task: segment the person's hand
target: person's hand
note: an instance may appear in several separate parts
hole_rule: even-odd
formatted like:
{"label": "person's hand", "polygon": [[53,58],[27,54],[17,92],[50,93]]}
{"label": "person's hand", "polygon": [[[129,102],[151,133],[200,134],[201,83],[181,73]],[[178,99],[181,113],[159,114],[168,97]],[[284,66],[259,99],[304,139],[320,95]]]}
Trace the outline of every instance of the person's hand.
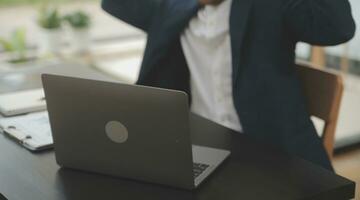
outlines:
{"label": "person's hand", "polygon": [[202,5],[217,5],[223,2],[225,0],[199,0],[199,3]]}

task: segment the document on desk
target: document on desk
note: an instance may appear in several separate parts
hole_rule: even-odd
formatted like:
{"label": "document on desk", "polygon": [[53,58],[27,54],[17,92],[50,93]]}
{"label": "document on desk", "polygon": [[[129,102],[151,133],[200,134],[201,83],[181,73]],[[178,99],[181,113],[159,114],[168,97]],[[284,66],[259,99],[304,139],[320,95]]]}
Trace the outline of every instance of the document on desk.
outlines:
{"label": "document on desk", "polygon": [[38,88],[40,89],[29,90],[4,94],[0,94],[0,112],[5,116],[12,116],[16,115],[29,113],[34,112],[45,111],[46,109],[46,103],[43,88]]}
{"label": "document on desk", "polygon": [[48,116],[48,112],[39,112],[37,113],[33,113],[22,116],[8,118],[4,118],[0,119],[0,127],[4,133],[18,142],[26,148],[32,151],[37,151],[52,148],[53,142],[49,120]]}

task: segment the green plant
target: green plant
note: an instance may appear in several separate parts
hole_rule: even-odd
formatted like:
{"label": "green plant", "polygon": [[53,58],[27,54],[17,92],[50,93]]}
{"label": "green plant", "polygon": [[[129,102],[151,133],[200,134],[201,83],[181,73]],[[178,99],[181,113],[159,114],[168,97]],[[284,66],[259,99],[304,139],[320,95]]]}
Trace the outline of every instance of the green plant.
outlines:
{"label": "green plant", "polygon": [[64,20],[70,24],[70,26],[76,29],[80,29],[87,28],[90,26],[91,22],[90,16],[86,13],[82,11],[77,11],[73,13],[71,13],[69,14],[64,17]]}
{"label": "green plant", "polygon": [[27,48],[26,43],[26,30],[23,28],[19,28],[15,30],[14,30],[10,38],[8,39],[0,38],[0,44],[5,51],[7,52],[14,53],[15,58],[10,62],[14,62],[14,63],[27,61],[26,52]]}
{"label": "green plant", "polygon": [[51,7],[47,5],[44,5],[40,10],[38,18],[38,23],[42,28],[49,29],[57,29],[61,27],[61,24],[62,20],[58,10],[56,7]]}

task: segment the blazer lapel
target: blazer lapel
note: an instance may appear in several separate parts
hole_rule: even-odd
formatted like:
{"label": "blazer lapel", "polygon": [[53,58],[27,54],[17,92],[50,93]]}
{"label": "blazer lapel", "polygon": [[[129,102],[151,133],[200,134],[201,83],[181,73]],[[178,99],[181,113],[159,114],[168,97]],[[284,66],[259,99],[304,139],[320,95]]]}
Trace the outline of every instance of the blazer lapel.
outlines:
{"label": "blazer lapel", "polygon": [[250,13],[252,6],[253,0],[233,0],[230,17],[230,32],[232,48],[233,73],[233,85],[234,87],[240,74],[240,70],[238,69],[242,66],[240,66],[242,51],[241,53],[241,48],[243,44],[243,40],[246,32],[248,22]]}

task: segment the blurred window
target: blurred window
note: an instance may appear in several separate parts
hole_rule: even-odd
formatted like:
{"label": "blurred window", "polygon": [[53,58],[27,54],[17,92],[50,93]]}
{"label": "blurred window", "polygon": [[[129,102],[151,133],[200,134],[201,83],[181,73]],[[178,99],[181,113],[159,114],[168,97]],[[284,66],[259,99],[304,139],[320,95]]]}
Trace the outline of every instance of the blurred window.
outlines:
{"label": "blurred window", "polygon": [[[96,41],[109,40],[118,40],[125,39],[129,37],[142,37],[143,33],[136,29],[114,18],[103,11],[100,6],[100,0],[0,0],[0,38],[9,38],[13,31],[18,28],[25,28],[27,41],[28,46],[34,47],[38,45],[40,28],[37,24],[37,17],[40,7],[44,4],[55,5],[58,9],[62,16],[72,11],[82,10],[88,13],[91,17],[91,38]],[[66,32],[64,29],[64,40],[66,40]],[[1,52],[2,47],[0,47]]]}

